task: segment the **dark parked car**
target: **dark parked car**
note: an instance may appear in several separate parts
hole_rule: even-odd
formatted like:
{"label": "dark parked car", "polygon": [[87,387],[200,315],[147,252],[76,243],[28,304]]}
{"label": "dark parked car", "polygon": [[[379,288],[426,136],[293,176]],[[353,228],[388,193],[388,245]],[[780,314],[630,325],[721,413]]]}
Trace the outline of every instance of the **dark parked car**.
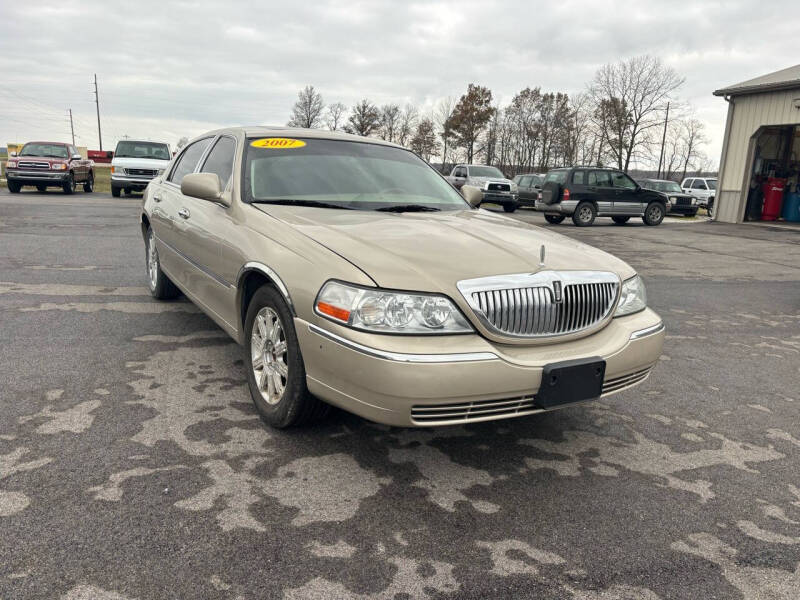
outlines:
{"label": "dark parked car", "polygon": [[518,188],[519,197],[518,201],[520,206],[528,206],[535,207],[535,201],[539,199],[545,175],[541,174],[521,174],[514,177],[513,182],[517,184]]}
{"label": "dark parked car", "polygon": [[664,194],[667,198],[667,207],[668,213],[690,216],[695,216],[698,211],[698,199],[689,194],[684,193],[679,184],[669,180],[643,179],[638,182],[643,188],[660,192]]}
{"label": "dark parked car", "polygon": [[596,167],[572,167],[551,170],[546,174],[540,200],[536,201],[536,209],[545,213],[546,220],[552,224],[560,223],[568,216],[572,217],[573,223],[577,226],[590,226],[597,216],[604,217],[611,217],[616,224],[624,224],[632,217],[641,217],[645,224],[653,226],[658,225],[662,222],[667,210],[666,196],[660,192],[644,189],[626,174],[619,170]]}
{"label": "dark parked car", "polygon": [[74,193],[77,184],[82,184],[85,192],[93,192],[94,178],[93,161],[82,158],[75,147],[69,144],[58,142],[29,142],[24,145],[17,156],[13,152],[6,165],[7,188],[13,193],[19,192],[23,186],[35,186],[41,193],[48,187],[61,187],[66,194]]}

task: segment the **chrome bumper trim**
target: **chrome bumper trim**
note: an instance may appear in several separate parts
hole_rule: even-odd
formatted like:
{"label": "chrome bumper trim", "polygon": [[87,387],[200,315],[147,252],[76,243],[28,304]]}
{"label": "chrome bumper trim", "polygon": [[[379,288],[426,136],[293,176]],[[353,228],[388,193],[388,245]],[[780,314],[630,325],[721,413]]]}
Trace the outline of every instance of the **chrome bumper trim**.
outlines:
{"label": "chrome bumper trim", "polygon": [[632,340],[640,339],[660,332],[665,330],[665,326],[663,322],[659,322],[659,323],[650,327],[640,330],[631,333],[630,338]]}
{"label": "chrome bumper trim", "polygon": [[447,354],[410,354],[393,352],[372,348],[344,338],[312,324],[308,324],[309,331],[326,338],[342,346],[369,356],[376,358],[398,362],[417,363],[441,363],[482,361],[499,359],[497,355],[491,352],[482,352]]}

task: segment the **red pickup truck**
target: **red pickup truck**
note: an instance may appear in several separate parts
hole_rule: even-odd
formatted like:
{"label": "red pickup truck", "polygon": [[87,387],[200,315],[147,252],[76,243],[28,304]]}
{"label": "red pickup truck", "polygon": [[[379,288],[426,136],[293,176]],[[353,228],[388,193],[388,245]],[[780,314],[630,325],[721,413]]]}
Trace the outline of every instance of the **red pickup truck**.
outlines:
{"label": "red pickup truck", "polygon": [[82,184],[85,192],[92,192],[94,184],[94,165],[93,161],[82,158],[75,147],[69,144],[57,142],[29,142],[24,145],[18,154],[12,153],[6,164],[6,175],[9,192],[18,193],[24,185],[35,186],[41,193],[48,187],[61,187],[66,195],[75,192],[77,184]]}

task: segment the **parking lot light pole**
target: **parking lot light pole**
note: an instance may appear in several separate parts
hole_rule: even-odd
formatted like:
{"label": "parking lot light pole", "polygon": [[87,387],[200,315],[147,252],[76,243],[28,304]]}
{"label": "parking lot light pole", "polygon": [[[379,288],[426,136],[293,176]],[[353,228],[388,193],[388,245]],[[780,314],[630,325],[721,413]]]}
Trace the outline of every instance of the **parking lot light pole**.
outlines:
{"label": "parking lot light pole", "polygon": [[69,110],[68,108],[71,131],[72,139],[72,145],[75,146],[75,138],[73,121],[72,110],[70,107]]}
{"label": "parking lot light pole", "polygon": [[661,150],[658,168],[657,178],[660,179],[661,177],[662,164],[664,159],[665,145],[669,115],[669,111],[670,103],[668,102],[666,107],[666,111]]}

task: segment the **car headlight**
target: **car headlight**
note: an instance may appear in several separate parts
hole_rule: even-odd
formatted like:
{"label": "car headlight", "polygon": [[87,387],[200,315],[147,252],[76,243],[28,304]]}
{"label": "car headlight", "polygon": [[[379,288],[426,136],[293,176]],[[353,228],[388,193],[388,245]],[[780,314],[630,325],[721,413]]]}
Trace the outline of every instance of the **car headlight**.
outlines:
{"label": "car headlight", "polygon": [[8,162],[7,160],[6,167],[9,168],[16,168],[17,166],[17,162],[15,161],[9,160]]}
{"label": "car headlight", "polygon": [[677,198],[675,197],[669,197],[668,199],[670,204],[674,204],[677,202]]}
{"label": "car headlight", "polygon": [[623,282],[620,298],[614,317],[632,314],[644,310],[647,305],[647,297],[644,283],[640,277],[637,275]]}
{"label": "car headlight", "polygon": [[54,163],[50,166],[52,170],[66,170],[68,166],[64,163]]}
{"label": "car headlight", "polygon": [[519,189],[518,185],[514,183],[512,183],[510,187],[510,191],[513,193],[517,193]]}
{"label": "car headlight", "polygon": [[377,333],[384,333],[418,335],[463,333],[473,331],[471,327],[457,307],[446,297],[442,295],[392,291],[375,288],[364,288],[335,281],[328,281],[319,292],[314,307],[316,313],[333,321],[352,328]]}
{"label": "car headlight", "polygon": [[694,198],[694,196],[691,200],[691,204],[694,205],[698,204],[697,203],[697,198]]}

